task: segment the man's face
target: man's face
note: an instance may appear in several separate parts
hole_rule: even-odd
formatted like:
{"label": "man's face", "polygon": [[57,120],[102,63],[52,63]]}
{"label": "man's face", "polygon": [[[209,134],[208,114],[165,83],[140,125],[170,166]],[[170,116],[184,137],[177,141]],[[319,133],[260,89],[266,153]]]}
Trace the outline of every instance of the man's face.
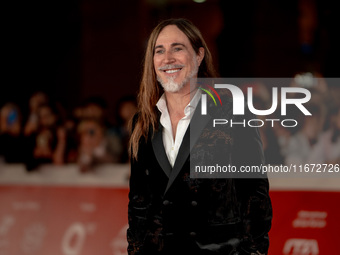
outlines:
{"label": "man's face", "polygon": [[161,84],[166,92],[178,92],[187,84],[189,84],[191,78],[197,77],[198,69],[204,55],[204,49],[200,48],[199,54],[196,54],[187,36],[175,25],[168,25],[160,33],[157,39],[155,46],[154,58],[153,58],[155,70],[157,77],[157,79]]}

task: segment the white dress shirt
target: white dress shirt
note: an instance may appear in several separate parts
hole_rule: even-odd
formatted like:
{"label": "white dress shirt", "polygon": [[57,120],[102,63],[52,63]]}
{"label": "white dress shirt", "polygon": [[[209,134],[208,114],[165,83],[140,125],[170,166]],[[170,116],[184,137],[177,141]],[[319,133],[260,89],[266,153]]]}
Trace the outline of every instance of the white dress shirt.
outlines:
{"label": "white dress shirt", "polygon": [[201,91],[198,89],[194,96],[191,100],[189,104],[185,107],[184,112],[185,116],[178,122],[176,132],[176,136],[174,140],[172,131],[172,127],[170,117],[168,110],[167,105],[165,94],[163,94],[159,100],[156,105],[161,113],[160,120],[161,125],[163,126],[163,130],[162,134],[163,142],[166,154],[171,165],[173,167],[180,147],[184,136],[189,125],[191,119],[198,103],[200,99]]}

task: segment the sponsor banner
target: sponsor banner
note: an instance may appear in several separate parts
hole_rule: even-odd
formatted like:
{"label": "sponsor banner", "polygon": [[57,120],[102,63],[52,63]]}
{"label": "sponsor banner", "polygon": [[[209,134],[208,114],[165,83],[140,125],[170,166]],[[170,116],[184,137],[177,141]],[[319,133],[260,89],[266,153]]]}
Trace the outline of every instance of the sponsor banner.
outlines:
{"label": "sponsor banner", "polygon": [[120,255],[127,254],[126,250],[127,244],[126,238],[128,189],[108,188],[76,187],[16,186],[1,186],[0,191],[0,255],[7,255],[88,255],[98,254],[105,255]]}
{"label": "sponsor banner", "polygon": [[270,232],[270,245],[269,254],[296,255],[312,255],[337,254],[338,250],[337,246],[338,232],[340,225],[338,217],[339,213],[339,208],[336,201],[340,200],[340,192],[292,191],[274,191],[270,193],[273,206],[273,217],[272,228]]}
{"label": "sponsor banner", "polygon": [[[126,239],[128,188],[100,187],[72,187],[50,186],[18,186],[2,185],[0,189],[0,255],[31,255],[91,255],[95,254],[108,255],[121,255],[126,254],[127,243]],[[338,218],[339,210],[336,202],[340,200],[340,192],[292,191],[270,191],[273,205],[273,216],[272,228],[270,232],[270,247],[269,254],[296,255],[312,255],[335,254],[337,250],[337,232],[340,226]]]}

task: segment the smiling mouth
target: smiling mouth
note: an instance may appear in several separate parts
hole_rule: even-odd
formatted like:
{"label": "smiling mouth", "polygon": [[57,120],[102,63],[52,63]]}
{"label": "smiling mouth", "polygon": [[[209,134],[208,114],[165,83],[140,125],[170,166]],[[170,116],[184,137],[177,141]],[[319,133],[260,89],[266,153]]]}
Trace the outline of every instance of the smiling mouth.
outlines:
{"label": "smiling mouth", "polygon": [[181,70],[183,68],[178,68],[174,69],[169,69],[163,70],[164,72],[170,74],[175,73]]}
{"label": "smiling mouth", "polygon": [[184,66],[185,65],[166,65],[157,69],[161,71],[162,71],[167,74],[173,74],[178,72],[182,70]]}

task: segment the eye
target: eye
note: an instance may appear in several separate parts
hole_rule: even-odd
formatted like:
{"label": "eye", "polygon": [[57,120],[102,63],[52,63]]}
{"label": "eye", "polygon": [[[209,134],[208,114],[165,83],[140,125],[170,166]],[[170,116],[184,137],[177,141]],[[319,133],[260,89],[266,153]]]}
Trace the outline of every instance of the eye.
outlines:
{"label": "eye", "polygon": [[175,47],[174,50],[174,52],[177,52],[182,50],[182,48],[180,47]]}
{"label": "eye", "polygon": [[157,49],[155,52],[155,54],[163,54],[164,53],[164,49]]}

